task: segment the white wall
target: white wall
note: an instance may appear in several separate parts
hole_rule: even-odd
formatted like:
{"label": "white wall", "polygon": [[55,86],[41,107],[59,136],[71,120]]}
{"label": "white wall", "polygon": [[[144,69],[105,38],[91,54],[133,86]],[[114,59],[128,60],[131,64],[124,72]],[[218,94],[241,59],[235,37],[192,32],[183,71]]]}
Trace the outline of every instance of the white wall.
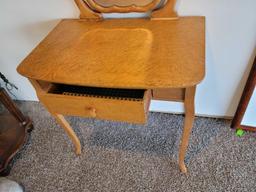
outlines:
{"label": "white wall", "polygon": [[[203,114],[211,116],[233,116],[236,107],[255,54],[256,36],[256,0],[178,0],[177,9],[180,15],[202,15],[206,16],[207,27],[206,34],[207,38],[206,53],[206,58],[207,74],[203,83],[199,85],[196,98],[196,110],[198,114]],[[26,79],[18,75],[16,71],[16,67],[22,60],[47,34],[58,22],[62,18],[77,18],[79,13],[72,0],[24,0],[20,1],[14,0],[0,0],[0,71],[4,73],[7,77],[19,87],[19,91],[15,92],[19,99],[24,100],[36,100],[35,94],[31,86]],[[151,110],[159,111],[178,112],[183,111],[182,105],[174,103],[164,102],[152,102]],[[255,110],[253,115],[256,116]]]}
{"label": "white wall", "polygon": [[244,125],[246,125],[256,127],[256,114],[255,116],[256,110],[256,88],[252,96],[246,111],[241,124]]}
{"label": "white wall", "polygon": [[19,1],[15,0],[0,0],[0,71],[5,74],[8,79],[19,87],[19,91],[15,92],[18,98],[22,100],[35,100],[37,99],[34,91],[32,87],[26,79],[17,74],[16,69],[17,66],[46,35],[51,31],[61,18],[73,18],[78,17],[78,10],[72,0],[23,0]]}

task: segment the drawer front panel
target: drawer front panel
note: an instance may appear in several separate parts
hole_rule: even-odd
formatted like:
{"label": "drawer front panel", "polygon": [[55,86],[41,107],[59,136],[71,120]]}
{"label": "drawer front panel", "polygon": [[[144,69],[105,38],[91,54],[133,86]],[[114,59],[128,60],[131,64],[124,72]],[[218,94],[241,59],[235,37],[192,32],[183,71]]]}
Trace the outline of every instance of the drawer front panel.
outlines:
{"label": "drawer front panel", "polygon": [[79,116],[110,120],[121,121],[135,123],[145,123],[147,118],[147,114],[151,97],[150,91],[145,91],[144,98],[140,100],[125,99],[119,98],[119,99],[81,96],[63,95],[47,93],[39,95],[38,96],[40,100],[51,112],[66,115]]}

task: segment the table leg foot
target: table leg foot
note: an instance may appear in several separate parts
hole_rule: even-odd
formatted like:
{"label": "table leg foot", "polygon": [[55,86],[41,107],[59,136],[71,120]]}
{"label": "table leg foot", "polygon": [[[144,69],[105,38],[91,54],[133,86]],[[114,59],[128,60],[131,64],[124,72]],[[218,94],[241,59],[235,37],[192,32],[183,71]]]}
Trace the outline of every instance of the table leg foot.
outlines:
{"label": "table leg foot", "polygon": [[72,128],[66,120],[63,115],[57,114],[52,114],[60,125],[62,126],[65,131],[72,141],[75,147],[75,153],[78,155],[82,154],[81,153],[81,144],[77,136]]}
{"label": "table leg foot", "polygon": [[193,126],[195,112],[194,105],[194,100],[196,88],[195,86],[187,88],[186,87],[185,94],[185,120],[183,132],[181,140],[180,148],[179,153],[179,165],[182,172],[185,173],[187,172],[187,169],[184,162],[187,148],[188,146],[190,134]]}
{"label": "table leg foot", "polygon": [[185,161],[180,161],[179,164],[180,169],[182,173],[187,173],[187,168],[184,162]]}

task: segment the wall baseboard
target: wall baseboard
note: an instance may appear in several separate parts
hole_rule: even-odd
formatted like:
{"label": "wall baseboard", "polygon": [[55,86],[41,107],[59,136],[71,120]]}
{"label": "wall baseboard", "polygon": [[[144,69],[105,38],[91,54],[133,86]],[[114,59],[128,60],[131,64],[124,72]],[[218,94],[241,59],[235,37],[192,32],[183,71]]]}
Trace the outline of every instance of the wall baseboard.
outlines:
{"label": "wall baseboard", "polygon": [[[195,116],[200,117],[211,118],[215,118],[228,120],[232,120],[234,118],[231,116],[223,116],[213,115],[201,114],[197,113],[196,115],[195,113]],[[174,111],[169,112],[163,111],[153,110],[149,112],[163,113],[170,114],[180,115],[184,115],[184,113],[182,112],[172,112]]]}

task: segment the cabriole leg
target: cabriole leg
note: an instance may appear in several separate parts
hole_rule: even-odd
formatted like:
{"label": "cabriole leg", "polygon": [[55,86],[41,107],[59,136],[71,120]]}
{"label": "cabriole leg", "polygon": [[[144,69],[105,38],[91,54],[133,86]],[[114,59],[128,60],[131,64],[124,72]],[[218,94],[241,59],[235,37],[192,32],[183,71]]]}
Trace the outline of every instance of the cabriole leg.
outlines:
{"label": "cabriole leg", "polygon": [[72,141],[75,146],[75,150],[77,155],[80,155],[81,153],[81,145],[79,140],[77,136],[72,128],[66,120],[63,115],[57,114],[53,114],[52,112],[52,114],[68,135]]}
{"label": "cabriole leg", "polygon": [[195,112],[194,101],[196,89],[196,85],[192,87],[186,88],[185,93],[185,99],[184,103],[185,107],[185,119],[182,137],[181,140],[180,148],[179,153],[179,164],[180,168],[183,173],[187,173],[187,169],[185,164],[184,161],[189,141],[190,134],[192,129],[194,120]]}

